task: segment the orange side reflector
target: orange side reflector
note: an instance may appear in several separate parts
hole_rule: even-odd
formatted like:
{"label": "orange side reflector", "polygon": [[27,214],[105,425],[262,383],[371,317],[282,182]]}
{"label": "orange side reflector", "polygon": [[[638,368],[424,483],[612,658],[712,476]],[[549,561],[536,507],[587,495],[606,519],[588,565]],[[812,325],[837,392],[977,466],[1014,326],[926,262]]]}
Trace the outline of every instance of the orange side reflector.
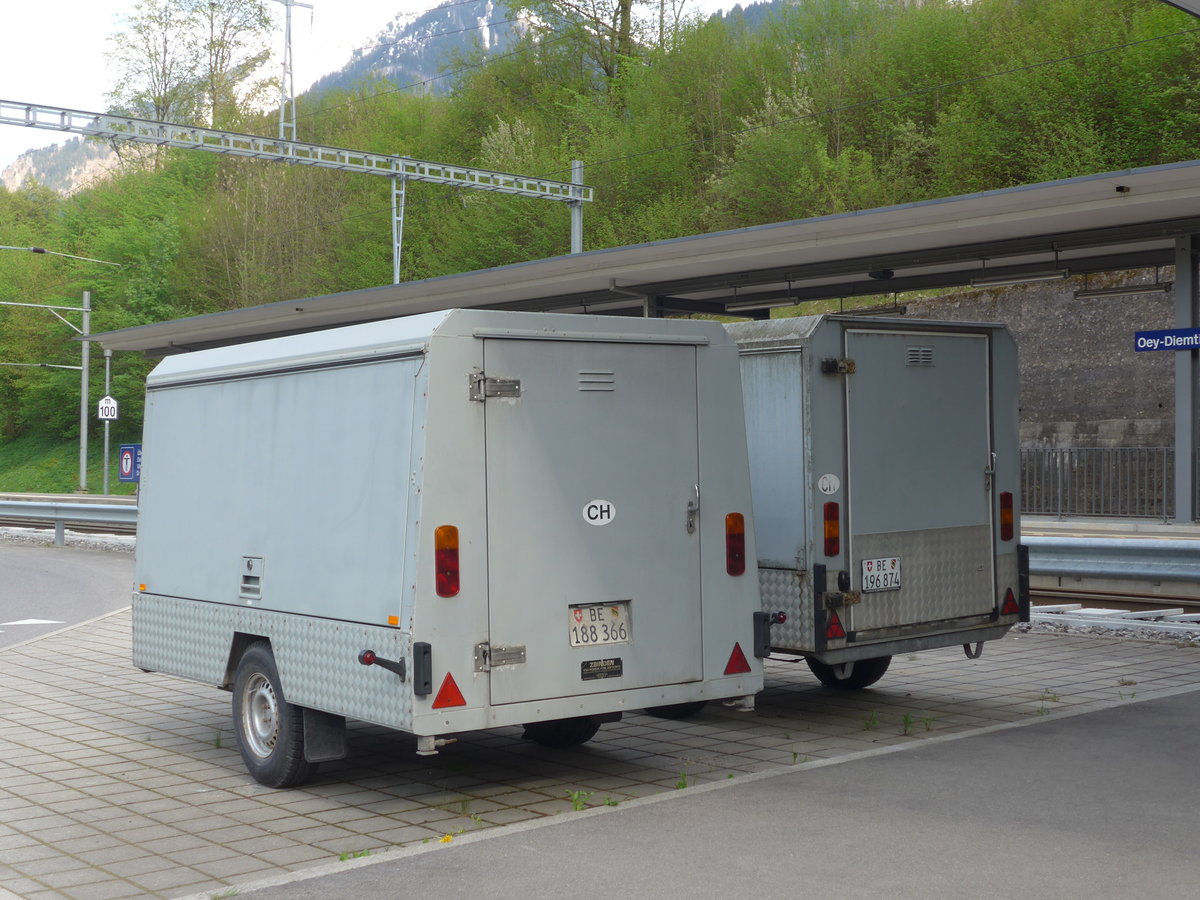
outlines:
{"label": "orange side reflector", "polygon": [[736,642],[724,672],[725,675],[731,675],[751,672],[751,668],[745,655],[739,643]]}
{"label": "orange side reflector", "polygon": [[726,533],[726,559],[727,573],[732,576],[739,576],[744,574],[746,570],[745,549],[745,528],[744,515],[740,513],[730,513],[725,517]]}
{"label": "orange side reflector", "polygon": [[457,596],[460,589],[459,538],[458,527],[450,525],[437,526],[434,533],[435,545],[435,581],[436,593],[440,596],[446,598]]}
{"label": "orange side reflector", "polygon": [[844,628],[836,611],[832,610],[830,612],[829,623],[826,630],[826,639],[841,639],[846,637],[846,633]]}
{"label": "orange side reflector", "polygon": [[432,709],[439,709],[458,706],[466,706],[466,701],[451,674],[448,672],[432,704]]}
{"label": "orange side reflector", "polygon": [[839,503],[831,501],[825,503],[823,507],[823,520],[824,554],[828,557],[838,556],[840,552],[840,507]]}
{"label": "orange side reflector", "polygon": [[1011,541],[1014,536],[1014,500],[1012,492],[1001,492],[1000,497],[1000,536],[1002,541]]}
{"label": "orange side reflector", "polygon": [[392,615],[388,617],[388,625],[395,626],[399,625],[399,616]]}
{"label": "orange side reflector", "polygon": [[1013,590],[1010,587],[1006,592],[1004,602],[1001,609],[1001,615],[1018,615],[1020,612],[1020,608],[1015,598]]}

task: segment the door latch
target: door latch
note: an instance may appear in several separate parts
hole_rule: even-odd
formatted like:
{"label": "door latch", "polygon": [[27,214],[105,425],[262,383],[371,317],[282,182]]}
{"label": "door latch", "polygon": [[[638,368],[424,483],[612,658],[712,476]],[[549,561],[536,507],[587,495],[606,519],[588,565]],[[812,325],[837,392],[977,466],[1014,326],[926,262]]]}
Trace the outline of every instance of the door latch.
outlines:
{"label": "door latch", "polygon": [[988,492],[992,491],[993,480],[995,476],[997,460],[997,455],[994,451],[989,454],[989,464],[984,468],[985,487],[985,491]]}

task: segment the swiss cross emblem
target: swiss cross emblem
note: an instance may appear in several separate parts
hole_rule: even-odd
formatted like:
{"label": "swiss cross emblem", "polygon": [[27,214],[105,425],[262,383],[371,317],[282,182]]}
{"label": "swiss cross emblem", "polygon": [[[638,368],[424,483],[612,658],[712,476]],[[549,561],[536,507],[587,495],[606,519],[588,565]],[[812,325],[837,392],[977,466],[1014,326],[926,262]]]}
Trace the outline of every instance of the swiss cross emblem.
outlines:
{"label": "swiss cross emblem", "polygon": [[581,609],[577,608],[573,610],[573,616],[576,622],[579,623],[582,621],[583,615]]}
{"label": "swiss cross emblem", "polygon": [[874,571],[873,570],[873,561],[867,561],[866,566],[868,572]]}

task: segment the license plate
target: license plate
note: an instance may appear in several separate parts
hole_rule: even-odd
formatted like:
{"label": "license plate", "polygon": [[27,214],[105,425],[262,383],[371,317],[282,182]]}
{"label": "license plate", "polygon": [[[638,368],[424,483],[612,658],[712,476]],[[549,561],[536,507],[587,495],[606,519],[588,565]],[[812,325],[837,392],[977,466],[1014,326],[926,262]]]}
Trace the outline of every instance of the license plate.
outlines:
{"label": "license plate", "polygon": [[887,558],[865,559],[861,562],[862,575],[861,582],[861,591],[866,592],[883,591],[899,589],[901,585],[901,570],[900,557],[888,557]]}
{"label": "license plate", "polygon": [[629,617],[629,601],[619,601],[615,603],[571,605],[568,610],[569,644],[573,647],[594,646],[627,642],[632,638]]}

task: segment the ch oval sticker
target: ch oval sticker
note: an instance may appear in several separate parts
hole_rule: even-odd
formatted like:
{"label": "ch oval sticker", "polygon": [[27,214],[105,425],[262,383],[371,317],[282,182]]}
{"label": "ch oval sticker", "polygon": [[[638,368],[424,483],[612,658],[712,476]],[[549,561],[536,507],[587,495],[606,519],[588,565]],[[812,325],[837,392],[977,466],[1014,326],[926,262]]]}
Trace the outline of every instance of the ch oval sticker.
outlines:
{"label": "ch oval sticker", "polygon": [[615,506],[609,501],[602,499],[594,499],[585,504],[582,510],[583,519],[589,524],[599,526],[610,524],[615,517]]}
{"label": "ch oval sticker", "polygon": [[832,495],[837,493],[841,488],[841,480],[835,475],[831,473],[822,475],[818,481],[818,488],[824,495]]}

